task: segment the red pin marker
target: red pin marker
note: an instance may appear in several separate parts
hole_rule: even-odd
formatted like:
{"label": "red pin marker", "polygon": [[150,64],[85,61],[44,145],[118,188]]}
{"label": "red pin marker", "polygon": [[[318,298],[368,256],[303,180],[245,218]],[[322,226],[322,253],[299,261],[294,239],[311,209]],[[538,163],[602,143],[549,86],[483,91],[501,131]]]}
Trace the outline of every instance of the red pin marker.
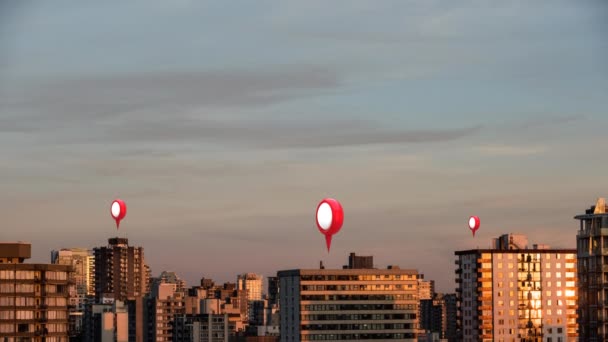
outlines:
{"label": "red pin marker", "polygon": [[475,216],[471,216],[468,221],[469,227],[472,232],[473,236],[475,236],[476,229],[477,230],[478,230],[480,226],[480,221],[479,217]]}
{"label": "red pin marker", "polygon": [[115,219],[116,223],[117,229],[119,228],[120,221],[125,217],[127,212],[127,208],[125,202],[119,199],[117,199],[112,202],[111,209],[111,216]]}
{"label": "red pin marker", "polygon": [[331,241],[333,235],[339,232],[342,226],[344,217],[343,209],[341,205],[337,200],[330,198],[325,198],[318,204],[316,215],[316,220],[317,226],[320,232],[325,235],[327,248],[329,253]]}

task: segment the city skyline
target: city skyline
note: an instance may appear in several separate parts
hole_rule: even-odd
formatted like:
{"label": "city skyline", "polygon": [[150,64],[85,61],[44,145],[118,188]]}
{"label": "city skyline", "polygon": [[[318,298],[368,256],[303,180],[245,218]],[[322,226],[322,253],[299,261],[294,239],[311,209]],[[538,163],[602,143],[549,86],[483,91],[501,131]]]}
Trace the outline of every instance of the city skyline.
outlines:
{"label": "city skyline", "polygon": [[[414,269],[436,282],[438,292],[454,292],[454,251],[489,247],[491,238],[506,233],[525,233],[531,241],[549,244],[553,248],[575,248],[578,223],[573,218],[606,194],[601,181],[608,162],[600,153],[605,136],[608,83],[605,5],[599,1],[582,4],[559,1],[492,3],[468,1],[457,4],[442,1],[382,2],[351,1],[330,6],[317,0],[303,3],[260,1],[250,5],[183,1],[171,2],[35,3],[1,4],[0,57],[0,215],[3,219],[0,240],[32,242],[32,262],[49,262],[52,249],[105,246],[109,237],[127,237],[132,245],[143,247],[154,276],[172,270],[192,285],[204,276],[235,283],[237,274],[251,272],[271,277],[283,269],[317,267],[321,259],[328,268],[340,268],[347,253],[373,255],[379,268],[392,264]],[[330,254],[314,222],[316,204],[331,195],[344,206],[344,227],[333,238]],[[109,212],[110,202],[117,197],[125,200],[130,210],[117,231]],[[480,216],[481,226],[473,239],[466,223],[470,215]]]}

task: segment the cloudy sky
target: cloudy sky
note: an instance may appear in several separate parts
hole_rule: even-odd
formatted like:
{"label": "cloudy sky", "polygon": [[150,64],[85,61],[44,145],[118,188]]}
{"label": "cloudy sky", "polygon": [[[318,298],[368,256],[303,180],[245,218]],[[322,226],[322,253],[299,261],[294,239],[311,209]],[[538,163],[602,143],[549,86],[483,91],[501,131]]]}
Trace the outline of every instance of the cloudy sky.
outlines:
{"label": "cloudy sky", "polygon": [[[597,1],[333,1],[230,1],[156,1],[46,2],[22,1],[0,5],[0,240],[23,240],[33,243],[33,261],[48,262],[52,248],[104,246],[109,236],[127,236],[132,244],[143,246],[154,276],[165,270],[175,271],[192,285],[202,276],[233,282],[239,272],[257,272],[267,276],[285,268],[315,268],[322,259],[327,267],[342,267],[349,252],[373,256],[379,268],[391,264],[417,269],[436,282],[439,291],[454,291],[454,251],[489,246],[491,238],[507,232],[527,233],[531,242],[574,248],[577,223],[571,218],[607,194],[605,145],[608,120],[608,7]],[[316,204],[327,195],[342,201],[346,221],[328,253],[314,222]],[[108,209],[115,197],[126,200],[129,210],[118,234]],[[481,227],[474,239],[467,229],[468,216],[480,215]]]}

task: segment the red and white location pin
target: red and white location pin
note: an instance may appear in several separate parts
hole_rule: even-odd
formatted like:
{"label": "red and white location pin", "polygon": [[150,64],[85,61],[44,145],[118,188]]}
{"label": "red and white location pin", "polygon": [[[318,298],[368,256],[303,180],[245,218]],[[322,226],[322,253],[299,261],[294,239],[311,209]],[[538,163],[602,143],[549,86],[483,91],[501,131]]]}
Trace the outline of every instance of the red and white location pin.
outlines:
{"label": "red and white location pin", "polygon": [[125,217],[127,212],[127,208],[125,202],[120,199],[116,199],[112,202],[111,207],[111,216],[115,219],[116,223],[117,229],[119,228],[120,221]]}
{"label": "red and white location pin", "polygon": [[318,204],[316,215],[316,220],[317,226],[320,232],[325,235],[327,248],[329,253],[332,237],[335,233],[338,233],[342,226],[344,218],[343,208],[337,200],[330,198],[325,198]]}
{"label": "red and white location pin", "polygon": [[480,226],[480,221],[479,217],[475,216],[471,216],[468,221],[469,227],[472,232],[473,236],[475,236],[476,229],[477,230],[478,230]]}

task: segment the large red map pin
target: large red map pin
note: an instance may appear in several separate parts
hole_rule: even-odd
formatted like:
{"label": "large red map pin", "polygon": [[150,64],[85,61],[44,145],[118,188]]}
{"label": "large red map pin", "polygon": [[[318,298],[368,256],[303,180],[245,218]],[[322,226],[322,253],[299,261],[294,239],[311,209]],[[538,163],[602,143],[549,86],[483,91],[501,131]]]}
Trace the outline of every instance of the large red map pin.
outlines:
{"label": "large red map pin", "polygon": [[325,198],[318,204],[316,215],[316,220],[317,226],[320,232],[325,235],[326,243],[328,251],[329,252],[331,244],[332,236],[337,233],[338,233],[342,226],[344,218],[343,208],[337,200],[330,198]]}
{"label": "large red map pin", "polygon": [[120,221],[125,217],[127,212],[127,208],[125,202],[119,199],[117,199],[112,202],[111,207],[111,215],[114,219],[116,222],[117,230],[119,227]]}
{"label": "large red map pin", "polygon": [[478,230],[480,226],[480,221],[479,217],[475,216],[471,216],[469,219],[469,227],[472,232],[473,236],[475,236],[476,229],[477,230]]}

